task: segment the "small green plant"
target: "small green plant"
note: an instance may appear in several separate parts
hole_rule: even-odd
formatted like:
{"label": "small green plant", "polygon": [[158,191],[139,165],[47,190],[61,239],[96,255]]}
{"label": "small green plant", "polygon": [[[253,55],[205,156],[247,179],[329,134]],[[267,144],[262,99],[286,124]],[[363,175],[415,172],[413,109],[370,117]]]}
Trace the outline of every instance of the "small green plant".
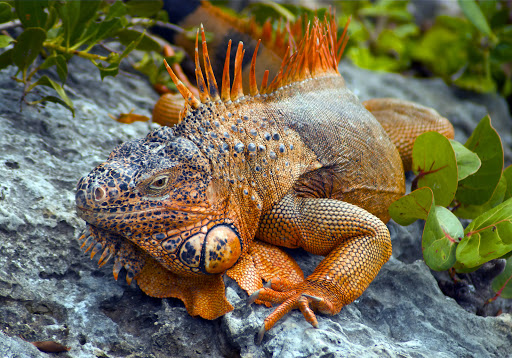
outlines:
{"label": "small green plant", "polygon": [[[413,170],[416,176],[412,184],[412,192],[393,203],[389,209],[390,215],[398,224],[408,225],[419,219],[425,220],[422,242],[423,257],[427,265],[435,271],[453,269],[457,272],[471,272],[490,260],[509,257],[512,253],[512,165],[503,170],[503,149],[499,135],[491,125],[490,117],[486,116],[480,122],[473,133],[464,145],[449,139],[435,132],[428,132],[418,137],[413,147]],[[510,281],[512,260],[508,259],[507,270],[495,280],[492,287],[504,297],[512,297],[512,285],[507,285]],[[459,218],[472,220],[464,229]]]}
{"label": "small green plant", "polygon": [[[93,0],[54,1],[50,0],[17,0],[0,2],[0,23],[4,31],[0,36],[0,48],[6,48],[0,55],[0,69],[14,64],[18,69],[15,79],[24,85],[23,99],[31,105],[47,101],[59,103],[74,112],[73,105],[64,88],[68,73],[68,63],[73,56],[89,59],[98,69],[102,78],[117,75],[121,61],[134,49],[161,52],[161,45],[145,32],[144,28],[152,25],[160,19],[166,20],[166,13],[160,10],[162,6],[162,0],[141,1],[137,0],[112,2]],[[27,101],[27,95],[39,86],[46,86],[55,90],[57,96],[49,95],[33,101]],[[119,42],[125,46],[119,51],[111,50],[108,45],[111,41]],[[52,78],[41,71],[53,68],[58,76]],[[24,30],[16,36],[12,35],[19,26]],[[4,30],[14,30],[8,33]]]}

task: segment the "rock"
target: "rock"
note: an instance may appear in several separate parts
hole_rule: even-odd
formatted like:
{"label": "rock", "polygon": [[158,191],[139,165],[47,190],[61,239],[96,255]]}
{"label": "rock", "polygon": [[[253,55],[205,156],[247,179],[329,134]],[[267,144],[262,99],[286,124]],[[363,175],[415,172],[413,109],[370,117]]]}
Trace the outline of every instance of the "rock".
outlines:
{"label": "rock", "polygon": [[[16,69],[10,68],[1,72],[0,137],[0,319],[2,323],[0,335],[0,355],[7,357],[44,357],[28,341],[55,341],[72,348],[69,352],[60,353],[58,357],[200,357],[253,357],[338,356],[351,357],[412,356],[417,357],[504,356],[512,351],[512,323],[510,314],[484,318],[465,311],[451,299],[444,296],[421,258],[420,242],[421,224],[405,228],[389,224],[393,236],[394,256],[362,296],[335,316],[318,315],[320,328],[315,330],[304,319],[299,311],[291,312],[266,334],[261,345],[256,345],[254,339],[269,309],[244,303],[248,296],[227,278],[226,294],[236,309],[220,319],[209,321],[189,316],[180,300],[149,298],[133,284],[130,288],[122,278],[117,282],[112,278],[112,263],[100,268],[81,252],[76,238],[85,225],[74,213],[74,189],[79,178],[105,159],[118,143],[144,135],[151,126],[146,123],[123,125],[111,120],[107,115],[134,110],[148,115],[157,97],[145,80],[135,77],[106,78],[102,83],[95,67],[83,60],[73,60],[69,67],[76,117],[72,118],[68,110],[51,103],[43,107],[20,106],[21,87],[11,79]],[[398,96],[432,106],[456,124],[458,133],[465,137],[491,105],[495,128],[504,128],[511,123],[501,99],[491,96],[476,96],[468,100],[438,80],[418,80],[360,70],[343,63],[342,68],[350,88],[356,88],[361,99],[377,96]],[[307,272],[311,272],[320,259],[299,250],[294,255]],[[509,132],[501,130],[510,153]]]}

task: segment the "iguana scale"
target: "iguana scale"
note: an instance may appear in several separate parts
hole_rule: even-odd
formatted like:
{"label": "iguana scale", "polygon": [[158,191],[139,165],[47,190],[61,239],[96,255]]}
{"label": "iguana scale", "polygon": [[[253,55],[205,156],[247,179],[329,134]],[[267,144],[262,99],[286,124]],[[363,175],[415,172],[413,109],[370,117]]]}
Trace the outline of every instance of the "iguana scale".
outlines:
{"label": "iguana scale", "polygon": [[[88,224],[80,239],[93,256],[100,253],[100,266],[113,257],[115,279],[123,267],[127,270],[127,281],[135,280],[144,292],[153,297],[176,297],[183,301],[188,313],[212,320],[234,309],[224,295],[223,273],[235,280],[256,302],[277,307],[265,320],[260,336],[292,309],[299,308],[312,326],[318,326],[314,311],[334,315],[362,294],[391,254],[391,240],[386,226],[389,204],[404,194],[404,168],[394,142],[412,143],[418,131],[437,130],[453,137],[453,128],[444,118],[420,106],[388,100],[372,102],[383,123],[397,117],[405,127],[392,141],[382,126],[347,88],[337,68],[343,40],[337,40],[335,19],[329,18],[322,22],[315,18],[300,37],[294,52],[287,52],[272,82],[256,86],[256,50],[249,69],[249,93],[244,93],[242,83],[243,43],[237,45],[232,85],[230,79],[229,44],[219,90],[202,31],[204,73],[200,65],[198,43],[196,38],[195,57],[198,98],[169,70],[186,103],[178,125],[155,129],[144,138],[127,142],[117,147],[105,162],[79,181],[76,196],[77,212]],[[305,278],[297,263],[278,246],[302,249],[325,257],[311,275]],[[419,125],[410,118],[419,112],[427,113]]]}

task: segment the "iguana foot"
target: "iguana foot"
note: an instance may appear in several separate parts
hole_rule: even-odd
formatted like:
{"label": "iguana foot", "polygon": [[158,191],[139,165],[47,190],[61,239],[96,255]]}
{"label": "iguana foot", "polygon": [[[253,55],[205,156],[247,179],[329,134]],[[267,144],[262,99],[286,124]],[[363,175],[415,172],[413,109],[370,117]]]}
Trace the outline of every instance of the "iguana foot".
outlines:
{"label": "iguana foot", "polygon": [[340,309],[330,301],[329,295],[312,282],[306,281],[290,286],[278,279],[271,282],[271,287],[264,287],[253,293],[248,299],[248,304],[257,300],[266,304],[279,305],[265,320],[258,335],[258,343],[260,342],[265,332],[272,328],[276,322],[293,309],[299,309],[303,314],[305,318],[313,327],[318,328],[318,322],[314,312],[315,311],[327,314],[336,314]]}

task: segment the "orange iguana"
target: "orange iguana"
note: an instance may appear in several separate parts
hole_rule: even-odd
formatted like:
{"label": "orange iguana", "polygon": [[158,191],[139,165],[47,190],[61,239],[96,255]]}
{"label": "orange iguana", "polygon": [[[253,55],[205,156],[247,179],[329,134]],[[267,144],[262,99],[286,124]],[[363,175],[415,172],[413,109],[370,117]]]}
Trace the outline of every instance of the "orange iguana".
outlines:
{"label": "orange iguana", "polygon": [[[100,266],[113,257],[115,279],[123,266],[127,271],[127,281],[135,279],[140,288],[150,296],[180,298],[191,315],[214,319],[234,309],[225,297],[223,275],[231,276],[258,303],[278,306],[265,320],[260,337],[291,309],[299,308],[308,322],[317,327],[314,311],[334,315],[362,294],[391,254],[391,240],[386,226],[388,205],[405,193],[404,170],[397,146],[406,159],[414,138],[424,131],[437,130],[452,138],[454,128],[433,110],[406,102],[389,100],[372,100],[364,106],[346,87],[337,67],[344,39],[337,39],[335,21],[330,17],[322,22],[315,18],[302,32],[295,30],[295,48],[285,53],[280,69],[270,84],[265,77],[260,88],[256,84],[257,45],[248,70],[248,91],[243,89],[244,46],[239,42],[235,55],[233,83],[230,79],[230,44],[227,51],[219,90],[202,31],[203,72],[200,65],[197,38],[195,52],[198,98],[169,70],[186,103],[179,124],[154,130],[144,138],[127,142],[117,147],[105,162],[79,181],[76,196],[77,212],[88,224],[80,239],[93,256],[100,252]],[[297,263],[279,247],[298,248],[325,257],[311,275],[305,278]],[[413,117],[423,117],[418,124]]]}

